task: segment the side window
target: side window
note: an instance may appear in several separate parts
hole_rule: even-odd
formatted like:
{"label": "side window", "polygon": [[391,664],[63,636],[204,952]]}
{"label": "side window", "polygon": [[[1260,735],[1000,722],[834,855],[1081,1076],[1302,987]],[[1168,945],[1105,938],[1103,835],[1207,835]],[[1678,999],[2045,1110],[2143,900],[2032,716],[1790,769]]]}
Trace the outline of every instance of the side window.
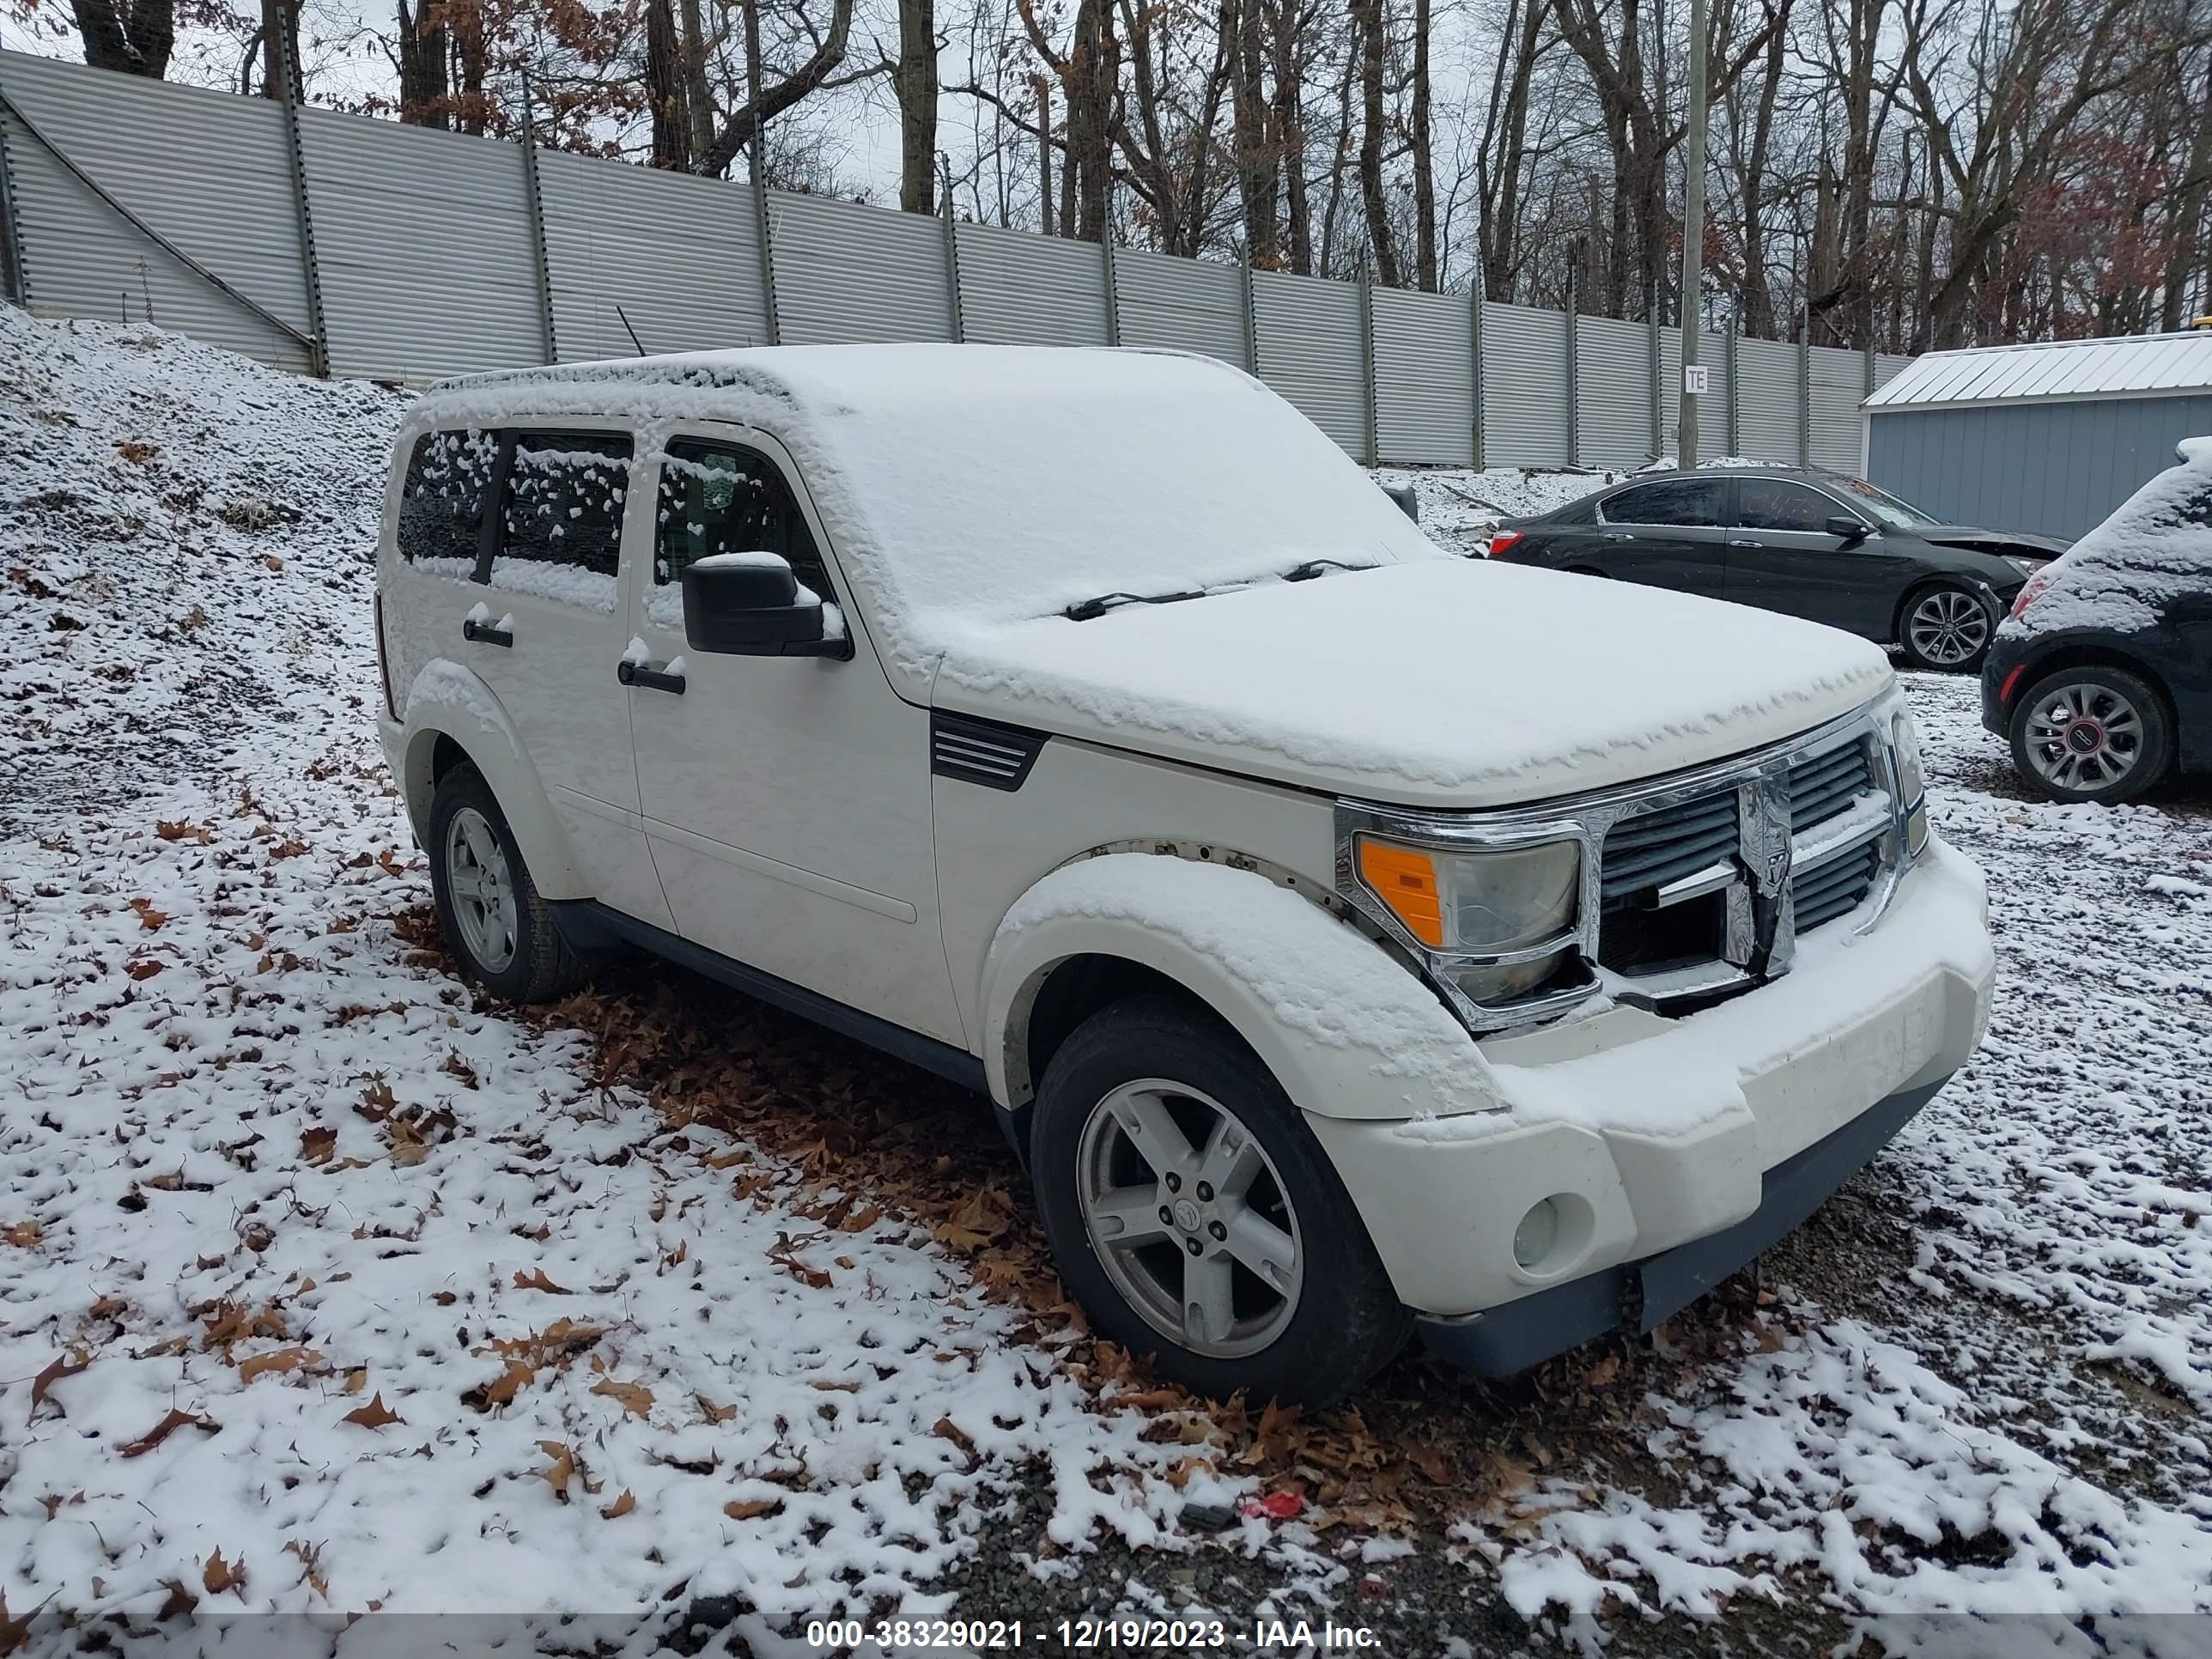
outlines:
{"label": "side window", "polygon": [[622,529],[633,441],[627,433],[525,430],[515,434],[501,508],[499,534],[491,570],[491,585],[611,611],[615,609]]}
{"label": "side window", "polygon": [[[678,438],[670,442],[660,465],[654,564],[655,588],[679,589],[684,568],[696,559],[722,553],[770,551],[788,561],[799,583],[829,604],[837,597],[808,525],[781,472],[769,459],[752,450],[699,440]],[[681,603],[672,593],[654,608],[658,612]]]}
{"label": "side window", "polygon": [[1826,496],[1802,484],[1786,480],[1746,477],[1739,479],[1737,522],[1741,527],[1780,532],[1823,532],[1827,519],[1841,512]]}
{"label": "side window", "polygon": [[404,483],[396,538],[401,558],[441,574],[472,577],[478,562],[485,501],[498,450],[497,434],[480,428],[423,433],[413,447]]}
{"label": "side window", "polygon": [[1723,484],[1718,479],[1677,479],[1643,485],[1607,498],[1602,504],[1603,515],[1607,523],[1706,527],[1717,527],[1720,525]]}

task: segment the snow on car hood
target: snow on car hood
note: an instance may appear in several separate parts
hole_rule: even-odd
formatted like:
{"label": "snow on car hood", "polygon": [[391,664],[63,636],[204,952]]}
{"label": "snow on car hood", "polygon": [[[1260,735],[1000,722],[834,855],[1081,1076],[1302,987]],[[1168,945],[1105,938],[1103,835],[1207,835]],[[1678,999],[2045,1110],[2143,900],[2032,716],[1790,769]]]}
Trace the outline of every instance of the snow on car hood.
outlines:
{"label": "snow on car hood", "polygon": [[937,706],[1299,786],[1414,805],[1473,808],[1505,805],[1617,784],[1727,757],[1790,737],[1859,707],[1893,682],[1887,659],[1876,647],[1827,628],[1695,597],[1524,567],[1437,560],[1242,588],[1175,604],[1125,607],[1086,623],[1057,617],[969,633],[942,658],[933,695]]}

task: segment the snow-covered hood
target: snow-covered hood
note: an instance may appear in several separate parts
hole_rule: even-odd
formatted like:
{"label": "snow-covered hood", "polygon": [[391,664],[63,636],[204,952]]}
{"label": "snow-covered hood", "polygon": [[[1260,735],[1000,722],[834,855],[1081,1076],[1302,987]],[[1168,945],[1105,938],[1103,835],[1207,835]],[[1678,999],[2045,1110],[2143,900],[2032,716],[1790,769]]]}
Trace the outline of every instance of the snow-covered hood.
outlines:
{"label": "snow-covered hood", "polygon": [[1893,682],[1887,656],[1873,645],[1824,627],[1699,598],[1523,567],[1442,558],[1291,583],[1273,582],[1169,605],[1127,606],[1086,623],[1056,617],[969,633],[944,655],[933,689],[937,706],[1289,784],[1413,805],[1478,809],[1530,802],[1697,765],[1784,739],[1859,707]]}

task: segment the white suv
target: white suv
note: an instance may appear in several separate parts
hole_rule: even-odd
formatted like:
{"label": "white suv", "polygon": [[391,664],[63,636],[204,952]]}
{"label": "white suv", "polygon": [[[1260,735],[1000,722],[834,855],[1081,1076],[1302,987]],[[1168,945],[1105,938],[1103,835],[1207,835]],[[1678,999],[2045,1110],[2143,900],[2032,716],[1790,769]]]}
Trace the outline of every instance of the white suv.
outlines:
{"label": "white suv", "polygon": [[987,1092],[1023,1159],[1063,1273],[1102,1330],[1202,1392],[1322,1403],[1357,1388],[1419,1325],[1430,1346],[1479,1372],[1513,1371],[1616,1326],[1646,1331],[1803,1219],[1963,1063],[1984,1028],[1993,968],[1980,876],[1928,831],[1917,733],[1880,650],[1842,634],[1731,605],[1445,556],[1327,437],[1261,385],[1206,359],[1162,353],[905,345],[774,349],[520,371],[443,383],[420,401],[399,438],[378,559],[386,750],[430,860],[445,933],[470,977],[518,1000],[561,995],[604,947],[639,945]]}

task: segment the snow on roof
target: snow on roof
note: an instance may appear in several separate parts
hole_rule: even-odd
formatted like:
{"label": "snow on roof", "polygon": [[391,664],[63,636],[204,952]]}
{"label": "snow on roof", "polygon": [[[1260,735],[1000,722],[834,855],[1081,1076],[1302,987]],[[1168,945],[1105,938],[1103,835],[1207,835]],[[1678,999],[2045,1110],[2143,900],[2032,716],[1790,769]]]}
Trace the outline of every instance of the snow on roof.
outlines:
{"label": "snow on roof", "polygon": [[1921,356],[1863,401],[1869,410],[1913,406],[1987,404],[2028,401],[2212,392],[2212,330],[2150,336],[2052,342],[1932,353]]}
{"label": "snow on roof", "polygon": [[866,592],[878,638],[899,675],[923,683],[951,641],[1116,592],[1150,596],[1271,579],[1316,559],[1360,566],[1442,556],[1359,467],[1294,407],[1244,373],[1198,355],[1130,349],[929,344],[869,344],[760,348],[508,371],[439,383],[423,398],[416,424],[495,424],[533,415],[715,419],[756,423],[789,450],[847,574]]}

